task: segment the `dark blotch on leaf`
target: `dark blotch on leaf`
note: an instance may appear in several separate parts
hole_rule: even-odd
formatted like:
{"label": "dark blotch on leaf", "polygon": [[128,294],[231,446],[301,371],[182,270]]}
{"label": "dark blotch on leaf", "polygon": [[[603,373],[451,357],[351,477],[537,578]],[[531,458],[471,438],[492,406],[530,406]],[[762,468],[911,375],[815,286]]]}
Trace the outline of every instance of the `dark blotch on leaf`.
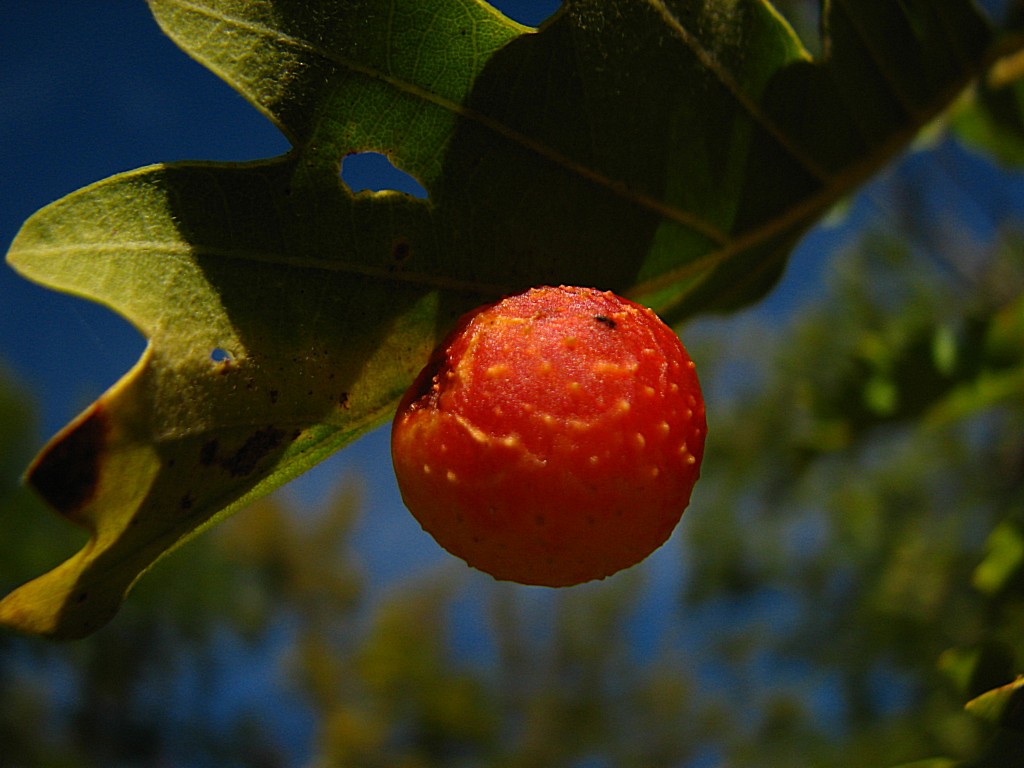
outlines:
{"label": "dark blotch on leaf", "polygon": [[397,262],[403,262],[408,258],[411,252],[410,244],[406,241],[400,240],[394,243],[392,251],[393,259]]}
{"label": "dark blotch on leaf", "polygon": [[215,462],[218,447],[218,439],[211,439],[204,443],[200,451],[199,461],[204,466],[209,466]]}
{"label": "dark blotch on leaf", "polygon": [[28,482],[44,500],[62,514],[71,516],[85,506],[96,494],[100,474],[101,458],[109,427],[108,418],[101,407],[95,406],[66,432],[57,437],[39,457],[28,473]]}
{"label": "dark blotch on leaf", "polygon": [[280,445],[284,437],[284,432],[273,427],[269,426],[256,432],[230,457],[221,461],[221,465],[234,477],[245,476],[251,474],[260,460]]}

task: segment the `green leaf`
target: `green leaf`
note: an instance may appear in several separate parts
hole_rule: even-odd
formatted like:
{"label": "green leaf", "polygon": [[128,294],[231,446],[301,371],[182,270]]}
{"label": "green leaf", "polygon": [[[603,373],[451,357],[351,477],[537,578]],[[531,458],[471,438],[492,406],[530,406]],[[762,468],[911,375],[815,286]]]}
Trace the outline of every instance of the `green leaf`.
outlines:
{"label": "green leaf", "polygon": [[973,573],[973,585],[986,595],[993,595],[999,592],[1016,576],[1024,569],[1024,535],[1014,522],[1006,521],[996,527],[989,536],[986,546],[986,556]]}
{"label": "green leaf", "polygon": [[1017,731],[1024,731],[1024,677],[1020,677],[1014,682],[987,692],[969,702],[966,706],[968,711],[977,717],[1006,729]]}
{"label": "green leaf", "polygon": [[980,695],[1013,676],[1014,662],[1014,649],[996,639],[987,638],[982,641],[969,647],[950,648],[943,652],[939,659],[939,669],[954,686],[958,693],[972,698]]}
{"label": "green leaf", "polygon": [[1005,768],[1017,768],[1024,753],[1024,743],[1020,732],[1024,730],[1024,678],[1018,678],[1015,682],[987,692],[967,702],[966,709],[974,715],[997,729],[995,735],[980,754],[964,761],[940,758],[902,765],[897,768]]}
{"label": "green leaf", "polygon": [[[63,516],[88,528],[92,540],[77,556],[0,602],[0,622],[25,631],[64,637],[86,635],[110,618],[135,580],[163,553],[387,419],[394,402],[459,313],[483,301],[535,284],[568,283],[607,287],[652,305],[673,322],[703,311],[732,309],[761,297],[776,280],[794,243],[823,213],[898,151],[985,66],[991,31],[968,0],[830,3],[824,57],[813,60],[781,17],[764,1],[577,0],[537,31],[521,27],[476,0],[377,0],[345,1],[149,0],[158,23],[186,51],[225,79],[280,127],[294,148],[284,157],[247,164],[192,163],[154,166],[109,179],[70,195],[29,218],[10,249],[9,264],[31,280],[106,304],[132,321],[149,339],[148,351],[127,376],[48,444],[29,472],[29,481]],[[428,190],[428,201],[393,193],[350,193],[338,176],[345,154],[381,151]]]}

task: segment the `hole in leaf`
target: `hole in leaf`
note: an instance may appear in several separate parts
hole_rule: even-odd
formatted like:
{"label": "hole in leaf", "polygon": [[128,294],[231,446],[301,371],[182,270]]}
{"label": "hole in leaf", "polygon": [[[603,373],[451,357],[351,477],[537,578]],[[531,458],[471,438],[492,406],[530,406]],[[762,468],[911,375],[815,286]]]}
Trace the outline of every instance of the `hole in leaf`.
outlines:
{"label": "hole in leaf", "polygon": [[217,347],[210,352],[210,358],[213,363],[218,364],[229,363],[233,361],[234,357],[231,352],[223,348]]}
{"label": "hole in leaf", "polygon": [[424,200],[428,195],[426,190],[415,177],[399,169],[384,155],[376,152],[362,152],[348,155],[343,158],[341,170],[341,177],[345,184],[354,192],[365,190],[377,191],[392,190],[405,193]]}
{"label": "hole in leaf", "polygon": [[489,0],[490,4],[506,16],[521,24],[534,27],[538,26],[552,16],[559,8],[561,4],[560,0]]}

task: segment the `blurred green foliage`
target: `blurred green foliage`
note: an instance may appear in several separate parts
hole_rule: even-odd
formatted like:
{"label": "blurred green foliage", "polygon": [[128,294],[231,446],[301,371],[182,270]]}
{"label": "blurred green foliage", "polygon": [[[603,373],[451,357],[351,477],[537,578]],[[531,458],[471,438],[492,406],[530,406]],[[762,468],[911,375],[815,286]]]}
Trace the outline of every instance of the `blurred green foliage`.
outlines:
{"label": "blurred green foliage", "polygon": [[[772,726],[747,743],[741,765],[886,765],[932,753],[967,758],[982,751],[987,734],[960,706],[966,699],[1011,680],[1024,667],[1021,534],[1024,504],[1024,336],[1006,332],[1024,316],[1024,265],[1017,233],[1008,231],[974,275],[935,270],[935,253],[916,252],[896,236],[868,231],[849,252],[836,256],[825,294],[798,313],[787,327],[770,333],[750,322],[730,323],[728,351],[720,353],[723,329],[715,329],[691,350],[723,369],[742,359],[747,375],[716,408],[698,504],[702,512],[687,521],[687,562],[694,576],[684,599],[691,608],[727,599],[752,601],[770,588],[796,596],[799,619],[752,639],[746,626],[723,630],[719,642],[721,657],[734,665],[764,652],[800,660],[828,682],[830,695],[843,713],[844,739],[826,731],[802,736],[794,754],[792,733]],[[815,719],[806,702],[791,718],[801,724]],[[887,686],[906,697],[899,705],[885,702]],[[712,370],[712,382],[730,374]]]}

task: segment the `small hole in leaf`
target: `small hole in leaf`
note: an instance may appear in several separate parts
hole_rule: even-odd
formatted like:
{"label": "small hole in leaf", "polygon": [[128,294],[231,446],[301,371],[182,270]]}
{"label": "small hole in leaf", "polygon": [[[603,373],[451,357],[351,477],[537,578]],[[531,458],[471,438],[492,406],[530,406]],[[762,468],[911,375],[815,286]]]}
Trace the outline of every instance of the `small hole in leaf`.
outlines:
{"label": "small hole in leaf", "polygon": [[233,361],[234,357],[231,352],[223,348],[218,347],[211,350],[210,357],[211,361],[216,364],[229,363]]}
{"label": "small hole in leaf", "polygon": [[425,199],[428,195],[426,190],[415,177],[399,169],[384,155],[376,152],[364,152],[347,155],[342,159],[341,177],[345,184],[354,192],[365,190],[377,191],[392,190],[405,193],[417,198]]}
{"label": "small hole in leaf", "polygon": [[521,24],[529,26],[538,26],[552,16],[559,8],[561,4],[560,0],[488,0],[490,4],[506,16]]}

